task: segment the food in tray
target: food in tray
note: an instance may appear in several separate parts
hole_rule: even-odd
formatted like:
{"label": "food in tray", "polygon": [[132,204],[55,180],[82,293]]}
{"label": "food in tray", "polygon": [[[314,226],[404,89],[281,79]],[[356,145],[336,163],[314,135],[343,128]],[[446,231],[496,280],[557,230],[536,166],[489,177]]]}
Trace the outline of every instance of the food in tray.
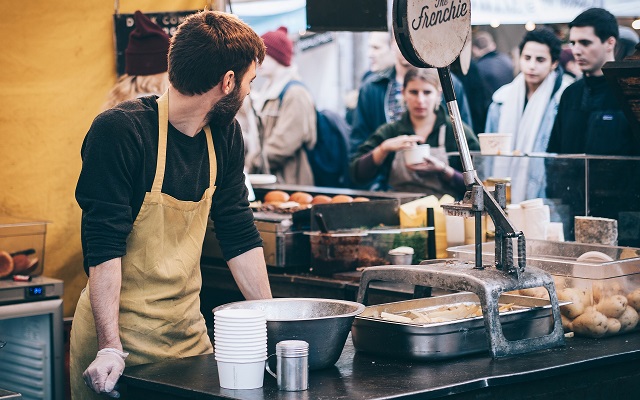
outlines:
{"label": "food in tray", "polygon": [[11,256],[8,252],[4,251],[0,251],[0,278],[6,277],[12,274],[14,269],[14,262]]}
{"label": "food in tray", "polygon": [[[458,304],[446,305],[433,308],[408,310],[394,313],[375,311],[373,317],[389,321],[422,325],[428,324],[448,322],[483,316],[481,306],[476,303],[460,303]],[[512,303],[499,305],[499,313],[502,313],[519,309],[524,309],[527,307],[517,306]]]}
{"label": "food in tray", "polygon": [[12,275],[28,275],[33,273],[38,267],[38,258],[34,256],[36,250],[32,249],[30,249],[11,253],[0,250],[0,279],[8,277]]}
{"label": "food in tray", "polygon": [[301,210],[307,209],[316,204],[339,203],[361,202],[370,201],[365,197],[359,197],[353,198],[347,195],[337,195],[333,197],[325,195],[318,195],[314,196],[305,192],[295,192],[291,194],[280,190],[274,190],[266,193],[262,202],[260,201],[251,202],[250,207],[258,211],[262,211],[282,213],[292,213]]}
{"label": "food in tray", "polygon": [[[607,282],[594,282],[588,288],[569,287],[572,283],[571,278],[566,278],[555,277],[558,300],[571,303],[560,307],[564,331],[572,331],[579,335],[598,338],[626,332],[635,329],[640,319],[640,287],[630,292],[617,281]],[[520,290],[519,295],[542,298],[548,298],[547,290],[533,291]]]}
{"label": "food in tray", "polygon": [[346,195],[337,195],[332,198],[331,203],[350,203],[354,201],[353,197]]}
{"label": "food in tray", "polygon": [[313,197],[311,204],[315,205],[318,204],[324,204],[331,203],[332,198],[330,196],[322,195],[317,195]]}
{"label": "food in tray", "polygon": [[264,203],[277,205],[285,202],[289,201],[290,197],[291,196],[287,193],[283,191],[277,190],[273,190],[275,191],[270,191],[266,193],[264,199]]}
{"label": "food in tray", "polygon": [[299,203],[301,205],[305,205],[309,204],[313,201],[313,197],[311,194],[304,192],[296,192],[292,193],[289,200],[295,202]]}

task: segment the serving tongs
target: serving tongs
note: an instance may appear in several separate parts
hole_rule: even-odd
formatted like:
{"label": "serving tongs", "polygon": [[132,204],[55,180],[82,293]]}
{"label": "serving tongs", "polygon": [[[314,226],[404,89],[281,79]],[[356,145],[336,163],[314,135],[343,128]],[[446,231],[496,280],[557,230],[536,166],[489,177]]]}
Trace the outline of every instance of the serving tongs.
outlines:
{"label": "serving tongs", "polygon": [[[424,0],[413,2],[406,0],[393,0],[393,28],[396,41],[403,56],[413,65],[419,68],[437,68],[463,167],[463,178],[467,191],[462,201],[442,206],[445,214],[475,218],[475,263],[470,264],[456,260],[437,260],[423,262],[421,266],[381,267],[372,268],[362,275],[358,301],[364,300],[366,288],[371,280],[403,279],[406,283],[474,292],[480,300],[493,356],[499,357],[564,345],[564,337],[557,296],[552,278],[549,274],[535,267],[526,268],[526,241],[522,231],[517,231],[504,212],[506,205],[506,187],[497,183],[495,192],[490,193],[479,179],[473,166],[451,78],[450,66],[453,62],[462,60],[461,52],[469,42],[471,14],[470,0],[459,0],[454,19],[452,10],[448,19],[432,17],[443,4],[437,0]],[[502,292],[543,286],[548,291],[554,320],[553,329],[549,334],[536,338],[508,341],[504,336],[500,322],[498,300]],[[495,239],[496,243],[495,264],[483,265],[481,246],[481,217],[486,213],[491,217],[496,227]],[[517,240],[517,266],[514,262],[513,240]]]}

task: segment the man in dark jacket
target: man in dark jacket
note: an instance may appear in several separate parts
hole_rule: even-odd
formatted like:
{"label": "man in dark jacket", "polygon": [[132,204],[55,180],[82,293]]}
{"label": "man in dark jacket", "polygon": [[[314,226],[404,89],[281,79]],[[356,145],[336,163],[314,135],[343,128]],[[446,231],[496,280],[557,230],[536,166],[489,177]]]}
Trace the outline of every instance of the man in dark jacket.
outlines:
{"label": "man in dark jacket", "polygon": [[614,16],[606,10],[599,8],[592,8],[577,16],[569,25],[573,55],[584,74],[584,78],[575,82],[566,89],[559,104],[558,112],[551,135],[547,151],[553,153],[580,153],[610,155],[629,155],[640,154],[640,150],[633,140],[631,129],[618,101],[607,83],[601,68],[606,62],[614,61],[614,50],[618,36],[618,25]]}
{"label": "man in dark jacket", "polygon": [[489,91],[490,96],[499,88],[512,81],[514,77],[513,72],[513,63],[510,57],[503,53],[497,52],[497,47],[492,35],[488,32],[484,31],[479,31],[473,35],[472,46],[472,51],[473,55],[476,60],[478,69],[483,81],[486,85]]}
{"label": "man in dark jacket", "polygon": [[[569,25],[573,56],[584,74],[584,78],[577,81],[568,87],[562,95],[547,151],[551,153],[605,155],[640,155],[640,147],[633,135],[628,121],[603,75],[602,68],[605,63],[614,60],[614,50],[619,33],[616,18],[609,12],[600,8],[591,8],[578,15]],[[637,164],[632,161],[589,160],[587,164],[570,159],[550,159],[547,163],[547,195],[555,203],[560,202],[566,211],[559,213],[565,217],[565,224],[568,228],[568,239],[572,238],[573,215],[589,215],[619,219],[620,226],[629,226],[623,215],[637,213],[637,187],[638,183]],[[585,196],[589,199],[587,208],[585,208]],[[589,185],[585,187],[585,172]],[[630,234],[621,232],[621,237]]]}

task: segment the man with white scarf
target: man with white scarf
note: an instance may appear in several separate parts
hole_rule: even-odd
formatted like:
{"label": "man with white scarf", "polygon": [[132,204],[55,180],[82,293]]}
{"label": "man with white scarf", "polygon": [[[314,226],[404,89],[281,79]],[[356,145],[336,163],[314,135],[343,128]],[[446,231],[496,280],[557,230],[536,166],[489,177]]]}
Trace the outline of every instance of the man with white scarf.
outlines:
{"label": "man with white scarf", "polygon": [[[559,101],[564,89],[574,81],[560,70],[558,66],[561,49],[561,42],[549,28],[540,28],[526,33],[520,44],[520,56],[519,60],[521,73],[510,83],[503,86],[494,93],[487,117],[485,132],[513,133],[512,150],[517,154],[526,155],[539,152],[545,152],[556,115]],[[543,196],[545,179],[543,159],[523,157],[496,157],[491,166],[487,165],[486,171],[495,177],[511,177],[511,201],[515,203],[528,199]]]}

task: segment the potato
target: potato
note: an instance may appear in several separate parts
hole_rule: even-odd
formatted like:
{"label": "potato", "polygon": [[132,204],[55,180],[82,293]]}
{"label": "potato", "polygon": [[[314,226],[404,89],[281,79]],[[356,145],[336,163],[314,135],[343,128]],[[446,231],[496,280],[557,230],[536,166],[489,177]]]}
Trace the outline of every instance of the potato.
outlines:
{"label": "potato", "polygon": [[576,333],[591,337],[602,337],[608,332],[608,318],[603,314],[599,312],[592,307],[588,307],[586,311],[573,320],[572,324],[573,330]]}
{"label": "potato", "polygon": [[567,317],[573,319],[584,313],[585,309],[585,305],[583,302],[583,297],[580,292],[576,289],[572,288],[567,288],[557,291],[558,299],[562,301],[569,301],[573,304],[566,305],[561,307],[560,308],[561,313]]}
{"label": "potato", "polygon": [[549,299],[549,295],[545,287],[535,287],[534,288],[522,289],[519,290],[520,294],[524,296],[534,297],[538,298]]}
{"label": "potato", "polygon": [[595,282],[592,287],[593,293],[593,300],[596,304],[606,297],[615,295],[619,295],[624,293],[623,288],[618,282],[607,282],[609,283]]}
{"label": "potato", "polygon": [[638,323],[639,318],[638,313],[633,307],[627,306],[622,314],[618,319],[621,325],[621,332],[629,331],[635,328]]}
{"label": "potato", "polygon": [[628,303],[629,306],[633,307],[636,311],[640,311],[640,288],[638,288],[633,291],[627,295]]}
{"label": "potato", "polygon": [[596,310],[602,313],[606,316],[610,318],[618,318],[624,312],[628,302],[626,297],[621,295],[615,295],[602,299],[596,306]]}
{"label": "potato", "polygon": [[619,332],[621,328],[621,324],[619,320],[614,318],[608,318],[607,322],[608,330],[606,334],[611,335],[615,334]]}
{"label": "potato", "polygon": [[568,318],[563,315],[561,315],[562,324],[564,331],[573,331],[572,320]]}

